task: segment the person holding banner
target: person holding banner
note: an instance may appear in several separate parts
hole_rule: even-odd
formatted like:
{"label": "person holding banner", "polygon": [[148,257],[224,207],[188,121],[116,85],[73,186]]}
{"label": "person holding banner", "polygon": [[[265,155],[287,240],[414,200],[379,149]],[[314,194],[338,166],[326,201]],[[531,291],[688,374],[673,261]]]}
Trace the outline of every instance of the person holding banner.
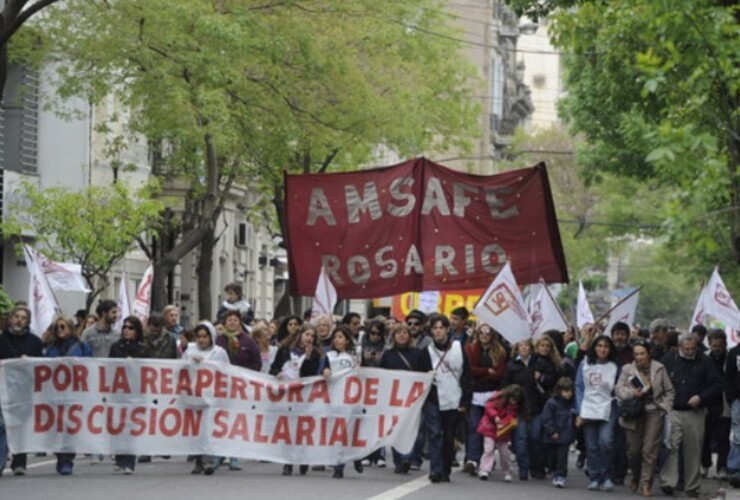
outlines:
{"label": "person holding banner", "polygon": [[[332,350],[327,353],[327,357],[331,372],[335,373],[356,368],[358,364],[357,359],[354,354],[355,348],[351,333],[343,326],[337,326],[331,334],[331,340]],[[334,466],[334,471],[333,478],[340,479],[344,477],[345,464],[339,464]],[[354,469],[359,473],[363,473],[364,467],[361,460],[354,460]]]}
{"label": "person holding banner", "polygon": [[470,365],[472,381],[472,402],[468,419],[468,434],[467,439],[465,469],[470,475],[476,475],[483,451],[483,436],[477,432],[480,421],[485,412],[485,405],[494,392],[500,389],[506,366],[506,351],[501,343],[499,334],[490,325],[482,324],[473,332],[473,341],[464,346]]}
{"label": "person holding banner", "polygon": [[[11,312],[9,318],[9,324],[3,332],[0,344],[0,359],[7,359],[29,357],[41,357],[43,353],[43,345],[41,339],[30,331],[31,313],[30,309],[25,306],[16,306]],[[12,455],[11,468],[15,476],[22,476],[26,474],[27,454],[21,453]],[[4,468],[6,456],[5,443],[5,426],[0,424],[0,453],[3,453],[0,471]],[[0,414],[0,422],[3,419]]]}
{"label": "person holding banner", "polygon": [[[230,364],[229,357],[225,350],[215,343],[216,337],[216,329],[210,321],[204,320],[195,329],[195,342],[189,344],[182,357],[183,360],[190,360],[196,363],[209,362],[225,364]],[[215,457],[208,455],[198,455],[194,457],[195,465],[191,473],[198,474],[212,475],[215,470]]]}
{"label": "person holding banner", "polygon": [[465,413],[470,404],[472,392],[470,369],[467,357],[460,342],[450,340],[448,335],[450,324],[446,316],[434,314],[430,317],[429,324],[431,328],[433,344],[419,354],[419,371],[429,371],[434,373],[433,384],[423,408],[423,417],[429,440],[430,454],[430,469],[429,478],[432,483],[450,482],[450,475],[455,453],[455,432],[459,418]]}
{"label": "person holding banner", "polygon": [[[92,348],[87,344],[81,341],[78,336],[73,322],[71,318],[59,317],[53,322],[50,332],[50,341],[44,346],[45,356],[50,358],[65,357],[92,357]],[[73,471],[75,453],[56,453],[57,460],[56,469],[60,475],[71,475]]]}
{"label": "person holding banner", "polygon": [[[297,331],[282,341],[270,369],[270,374],[275,376],[282,381],[290,381],[305,377],[320,375],[326,378],[330,376],[331,370],[327,359],[318,343],[318,339],[314,327],[309,324],[301,331]],[[282,474],[286,476],[292,475],[294,465],[284,464]],[[308,471],[308,465],[300,465],[299,469],[300,475],[305,475]]]}
{"label": "person holding banner", "polygon": [[613,436],[618,414],[613,394],[619,375],[619,367],[616,361],[614,345],[610,337],[601,334],[594,339],[585,358],[579,367],[576,378],[576,427],[583,427],[586,446],[586,456],[589,481],[588,490],[612,491],[614,487],[613,478]]}
{"label": "person holding banner", "polygon": [[[144,338],[143,325],[138,317],[132,315],[125,318],[123,322],[121,338],[110,347],[109,358],[148,358],[152,355],[149,349],[144,343]],[[136,455],[116,455],[116,468],[120,468],[125,475],[129,475],[133,474],[136,463]]]}
{"label": "person holding banner", "polygon": [[[420,351],[414,348],[414,343],[410,333],[409,327],[403,323],[399,323],[392,332],[390,348],[385,351],[381,357],[379,367],[385,369],[408,371],[414,371],[417,364]],[[403,455],[394,448],[392,449],[394,464],[394,472],[398,474],[407,474],[411,467],[411,454]]]}

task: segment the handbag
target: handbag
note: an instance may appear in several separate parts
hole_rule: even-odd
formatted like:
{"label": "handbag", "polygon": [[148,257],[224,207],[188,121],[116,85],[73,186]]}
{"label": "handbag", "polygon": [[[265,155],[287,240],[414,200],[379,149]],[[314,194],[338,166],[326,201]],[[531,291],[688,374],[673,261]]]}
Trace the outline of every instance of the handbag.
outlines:
{"label": "handbag", "polygon": [[633,398],[627,400],[621,401],[619,405],[619,416],[626,419],[632,419],[637,418],[641,416],[645,413],[645,404],[643,398]]}

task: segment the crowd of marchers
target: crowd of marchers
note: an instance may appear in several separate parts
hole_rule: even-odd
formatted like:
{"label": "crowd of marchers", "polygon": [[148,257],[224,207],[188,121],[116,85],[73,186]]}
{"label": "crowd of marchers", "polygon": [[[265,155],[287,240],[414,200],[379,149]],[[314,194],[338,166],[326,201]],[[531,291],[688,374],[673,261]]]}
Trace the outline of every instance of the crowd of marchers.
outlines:
{"label": "crowd of marchers", "polygon": [[[115,329],[119,311],[115,301],[100,300],[95,314],[78,313],[75,318],[59,317],[40,336],[29,330],[31,310],[20,304],[9,314],[0,341],[0,359],[27,357],[87,357],[183,359],[197,364],[205,360],[266,372],[284,381],[319,375],[326,377],[345,367],[370,367],[434,373],[433,385],[424,404],[415,446],[408,455],[391,448],[394,473],[404,474],[425,468],[432,483],[449,482],[454,466],[481,480],[523,481],[551,479],[553,487],[566,487],[570,454],[588,477],[588,490],[611,491],[620,486],[646,497],[659,491],[670,496],[681,490],[687,497],[699,496],[702,479],[711,473],[740,487],[740,345],[728,351],[726,332],[697,325],[689,332],[678,332],[667,320],[655,319],[647,330],[617,322],[608,333],[589,323],[580,331],[550,331],[537,338],[510,343],[505,333],[469,320],[469,312],[461,306],[448,316],[411,311],[403,321],[381,317],[365,320],[352,311],[341,318],[290,316],[270,321],[256,318],[237,283],[224,288],[225,299],[213,321],[203,320],[190,330],[181,326],[176,305],[150,315],[144,325],[135,315],[123,318],[121,330]],[[240,471],[241,465],[235,457],[191,456],[193,474],[212,475],[219,467]],[[115,455],[113,469],[131,475],[138,463],[152,461],[148,456]],[[381,448],[351,465],[358,474],[367,466],[386,467],[386,450]],[[56,472],[63,475],[73,474],[75,454],[57,454]],[[18,453],[11,456],[10,468],[16,476],[26,475],[27,455]],[[7,464],[6,430],[0,413],[0,472]],[[332,468],[335,479],[344,477],[344,463],[330,463],[313,469]],[[294,465],[283,465],[282,475],[293,475]],[[309,466],[296,464],[301,475],[308,473]],[[92,456],[92,464],[103,461],[103,456]]]}

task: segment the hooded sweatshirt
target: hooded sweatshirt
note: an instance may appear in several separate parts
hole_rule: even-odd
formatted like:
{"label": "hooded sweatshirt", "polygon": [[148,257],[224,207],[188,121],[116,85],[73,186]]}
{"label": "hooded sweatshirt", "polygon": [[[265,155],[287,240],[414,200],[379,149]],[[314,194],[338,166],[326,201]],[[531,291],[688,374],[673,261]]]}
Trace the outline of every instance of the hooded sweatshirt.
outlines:
{"label": "hooded sweatshirt", "polygon": [[228,353],[221,347],[216,344],[216,333],[215,328],[210,321],[202,321],[198,326],[202,325],[205,326],[211,337],[211,346],[206,349],[200,349],[196,341],[189,343],[187,348],[183,354],[182,359],[185,360],[192,359],[197,356],[202,358],[203,361],[209,361],[217,363],[230,364]]}

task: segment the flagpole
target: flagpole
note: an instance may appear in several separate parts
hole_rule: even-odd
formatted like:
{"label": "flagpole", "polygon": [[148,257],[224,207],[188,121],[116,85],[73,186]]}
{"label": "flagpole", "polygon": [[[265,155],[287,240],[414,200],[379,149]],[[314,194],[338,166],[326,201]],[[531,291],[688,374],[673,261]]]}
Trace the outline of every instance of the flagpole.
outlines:
{"label": "flagpole", "polygon": [[[705,285],[706,285],[705,280],[702,279],[700,289],[699,300],[701,300]],[[690,318],[690,323],[689,327],[687,331],[690,331],[691,329],[692,324],[694,320],[694,314],[692,311],[692,314]]]}
{"label": "flagpole", "polygon": [[546,283],[543,278],[540,278],[540,284],[544,287],[553,303],[555,304],[559,314],[562,320],[563,320],[567,327],[570,326],[564,314],[559,306],[559,305],[549,290],[549,289]]}
{"label": "flagpole", "polygon": [[617,308],[621,304],[641,290],[642,284],[634,290],[616,304],[594,322],[594,325],[598,325],[600,322],[611,314],[613,310]]}

